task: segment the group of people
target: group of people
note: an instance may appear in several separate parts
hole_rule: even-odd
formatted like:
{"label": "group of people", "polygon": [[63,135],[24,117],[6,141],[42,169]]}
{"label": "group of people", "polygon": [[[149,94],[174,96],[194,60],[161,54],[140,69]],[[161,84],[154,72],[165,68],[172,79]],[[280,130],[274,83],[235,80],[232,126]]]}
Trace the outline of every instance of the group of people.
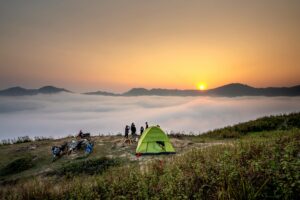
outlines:
{"label": "group of people", "polygon": [[[131,131],[131,134],[133,137],[137,135],[137,130],[135,124],[132,122],[131,126],[127,125],[125,127],[125,138],[128,138],[129,134],[129,131]],[[149,126],[148,127],[148,122],[145,122],[145,128],[142,126],[140,128],[140,135],[142,135],[145,129],[147,129]]]}

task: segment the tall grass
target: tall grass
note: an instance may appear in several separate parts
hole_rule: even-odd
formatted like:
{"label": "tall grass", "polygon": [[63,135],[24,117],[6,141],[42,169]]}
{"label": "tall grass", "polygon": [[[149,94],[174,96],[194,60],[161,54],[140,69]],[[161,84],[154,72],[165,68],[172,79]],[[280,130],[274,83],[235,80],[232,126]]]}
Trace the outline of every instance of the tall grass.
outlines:
{"label": "tall grass", "polygon": [[294,128],[299,129],[300,129],[300,114],[299,112],[297,113],[293,113],[286,115],[287,114],[281,115],[264,117],[254,120],[242,123],[237,124],[233,126],[228,126],[224,128],[209,131],[199,136],[205,138],[205,137],[218,139],[235,138],[239,138],[250,133],[257,132],[269,131],[280,130],[290,130]]}
{"label": "tall grass", "polygon": [[103,173],[90,176],[86,175],[78,176],[68,179],[63,177],[59,178],[50,177],[44,178],[42,177],[31,180],[23,181],[13,186],[5,186],[0,188],[0,193],[2,199],[298,199],[300,192],[300,132],[298,128],[290,131],[282,131],[266,139],[262,139],[255,136],[224,145],[213,146],[202,149],[192,149],[184,154],[166,159],[157,159],[149,163],[131,164],[110,168]]}

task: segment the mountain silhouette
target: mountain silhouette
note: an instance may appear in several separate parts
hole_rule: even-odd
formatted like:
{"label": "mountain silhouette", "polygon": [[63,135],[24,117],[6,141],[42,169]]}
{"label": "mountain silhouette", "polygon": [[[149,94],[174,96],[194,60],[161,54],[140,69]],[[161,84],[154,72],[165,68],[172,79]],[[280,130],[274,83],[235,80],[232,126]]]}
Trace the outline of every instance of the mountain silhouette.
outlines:
{"label": "mountain silhouette", "polygon": [[300,94],[300,85],[295,86],[291,87],[274,87],[260,88],[256,88],[243,84],[237,83],[234,83],[226,85],[213,89],[205,91],[211,96],[224,96],[228,97],[243,96],[299,96]]}
{"label": "mountain silhouette", "polygon": [[52,86],[45,86],[43,87],[38,89],[38,93],[49,94],[57,93],[62,92],[70,92],[70,91],[63,88],[59,88]]}
{"label": "mountain silhouette", "polygon": [[120,94],[110,93],[112,92],[101,91],[98,91],[94,92],[90,92],[84,93],[82,94],[89,95],[95,95],[110,96],[120,96]]}
{"label": "mountain silhouette", "polygon": [[148,90],[144,88],[134,88],[122,94],[122,95],[127,96],[148,96],[152,95],[161,96],[222,96],[226,97],[247,96],[300,96],[300,85],[295,86],[291,87],[278,87],[256,88],[244,84],[238,83],[232,83],[223,86],[212,89],[202,91],[198,90],[188,90],[166,89],[152,89]]}
{"label": "mountain silhouette", "polygon": [[130,90],[129,91],[122,94],[124,96],[149,96],[153,95],[158,96],[198,96],[202,94],[204,92],[197,90],[187,90],[169,89],[165,89],[157,88],[148,90],[144,88],[134,88]]}
{"label": "mountain silhouette", "polygon": [[[202,91],[198,90],[188,90],[168,89],[156,88],[152,89],[138,88],[134,88],[124,93],[120,94],[102,91],[90,92],[84,93],[82,94],[89,95],[115,96],[215,96],[226,97],[249,96],[300,96],[300,85],[295,86],[291,87],[274,87],[258,88],[252,87],[248,85],[239,83],[233,83],[212,89]],[[71,91],[62,88],[58,88],[53,86],[47,86],[37,89],[27,89],[20,87],[14,87],[10,88],[0,91],[0,96],[22,96],[26,95],[49,94],[54,94],[62,92],[69,92]]]}
{"label": "mountain silhouette", "polygon": [[24,96],[29,95],[46,94],[54,94],[62,92],[69,92],[71,91],[62,88],[58,88],[53,86],[45,86],[38,89],[27,89],[20,87],[14,87],[10,88],[0,91],[0,96]]}

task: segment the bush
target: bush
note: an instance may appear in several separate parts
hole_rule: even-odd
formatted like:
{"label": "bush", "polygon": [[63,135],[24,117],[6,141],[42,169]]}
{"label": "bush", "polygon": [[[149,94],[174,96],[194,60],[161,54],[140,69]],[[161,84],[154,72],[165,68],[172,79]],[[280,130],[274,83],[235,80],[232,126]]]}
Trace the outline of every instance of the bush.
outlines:
{"label": "bush", "polygon": [[7,145],[11,144],[11,140],[9,139],[3,139],[2,141],[1,139],[0,145]]}
{"label": "bush", "polygon": [[32,141],[29,136],[24,136],[22,137],[18,137],[16,141],[15,139],[13,142],[15,144],[24,143],[31,142]]}
{"label": "bush", "polygon": [[3,168],[1,170],[0,175],[3,176],[9,175],[11,174],[15,174],[26,170],[29,169],[34,166],[33,159],[33,157],[29,155],[24,157],[16,159],[11,162]]}
{"label": "bush", "polygon": [[104,171],[113,166],[119,166],[122,160],[118,159],[112,159],[104,157],[101,158],[95,159],[91,159],[73,162],[63,165],[62,168],[58,169],[55,173],[59,175],[66,175],[85,174],[96,174],[104,172]]}
{"label": "bush", "polygon": [[37,136],[36,136],[34,138],[35,141],[48,141],[55,140],[51,137]]}

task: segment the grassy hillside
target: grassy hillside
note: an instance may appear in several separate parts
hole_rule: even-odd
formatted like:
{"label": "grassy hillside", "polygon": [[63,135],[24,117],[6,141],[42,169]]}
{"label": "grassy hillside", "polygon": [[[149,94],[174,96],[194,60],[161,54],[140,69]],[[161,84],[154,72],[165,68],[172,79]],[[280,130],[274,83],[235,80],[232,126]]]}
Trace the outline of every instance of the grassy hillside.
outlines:
{"label": "grassy hillside", "polygon": [[[71,157],[65,157],[53,163],[49,160],[49,149],[51,145],[63,141],[43,141],[0,146],[1,158],[1,175],[0,199],[298,199],[300,192],[300,144],[299,113],[294,114],[268,117],[209,132],[201,136],[177,136],[171,139],[178,154],[174,156],[156,156],[135,158],[133,154],[135,146],[121,146],[121,137],[95,137],[97,146],[94,153],[89,158]],[[29,151],[16,151],[34,144],[39,147]],[[23,169],[18,167],[21,162],[26,164]],[[235,137],[228,137],[232,131]],[[10,171],[11,166],[16,170]]]}
{"label": "grassy hillside", "polygon": [[236,125],[210,131],[201,135],[200,137],[203,138],[225,139],[228,138],[238,138],[255,132],[259,132],[279,130],[290,130],[294,128],[300,128],[300,113],[293,113],[289,114],[275,116],[271,116],[260,118],[255,120],[242,123]]}

